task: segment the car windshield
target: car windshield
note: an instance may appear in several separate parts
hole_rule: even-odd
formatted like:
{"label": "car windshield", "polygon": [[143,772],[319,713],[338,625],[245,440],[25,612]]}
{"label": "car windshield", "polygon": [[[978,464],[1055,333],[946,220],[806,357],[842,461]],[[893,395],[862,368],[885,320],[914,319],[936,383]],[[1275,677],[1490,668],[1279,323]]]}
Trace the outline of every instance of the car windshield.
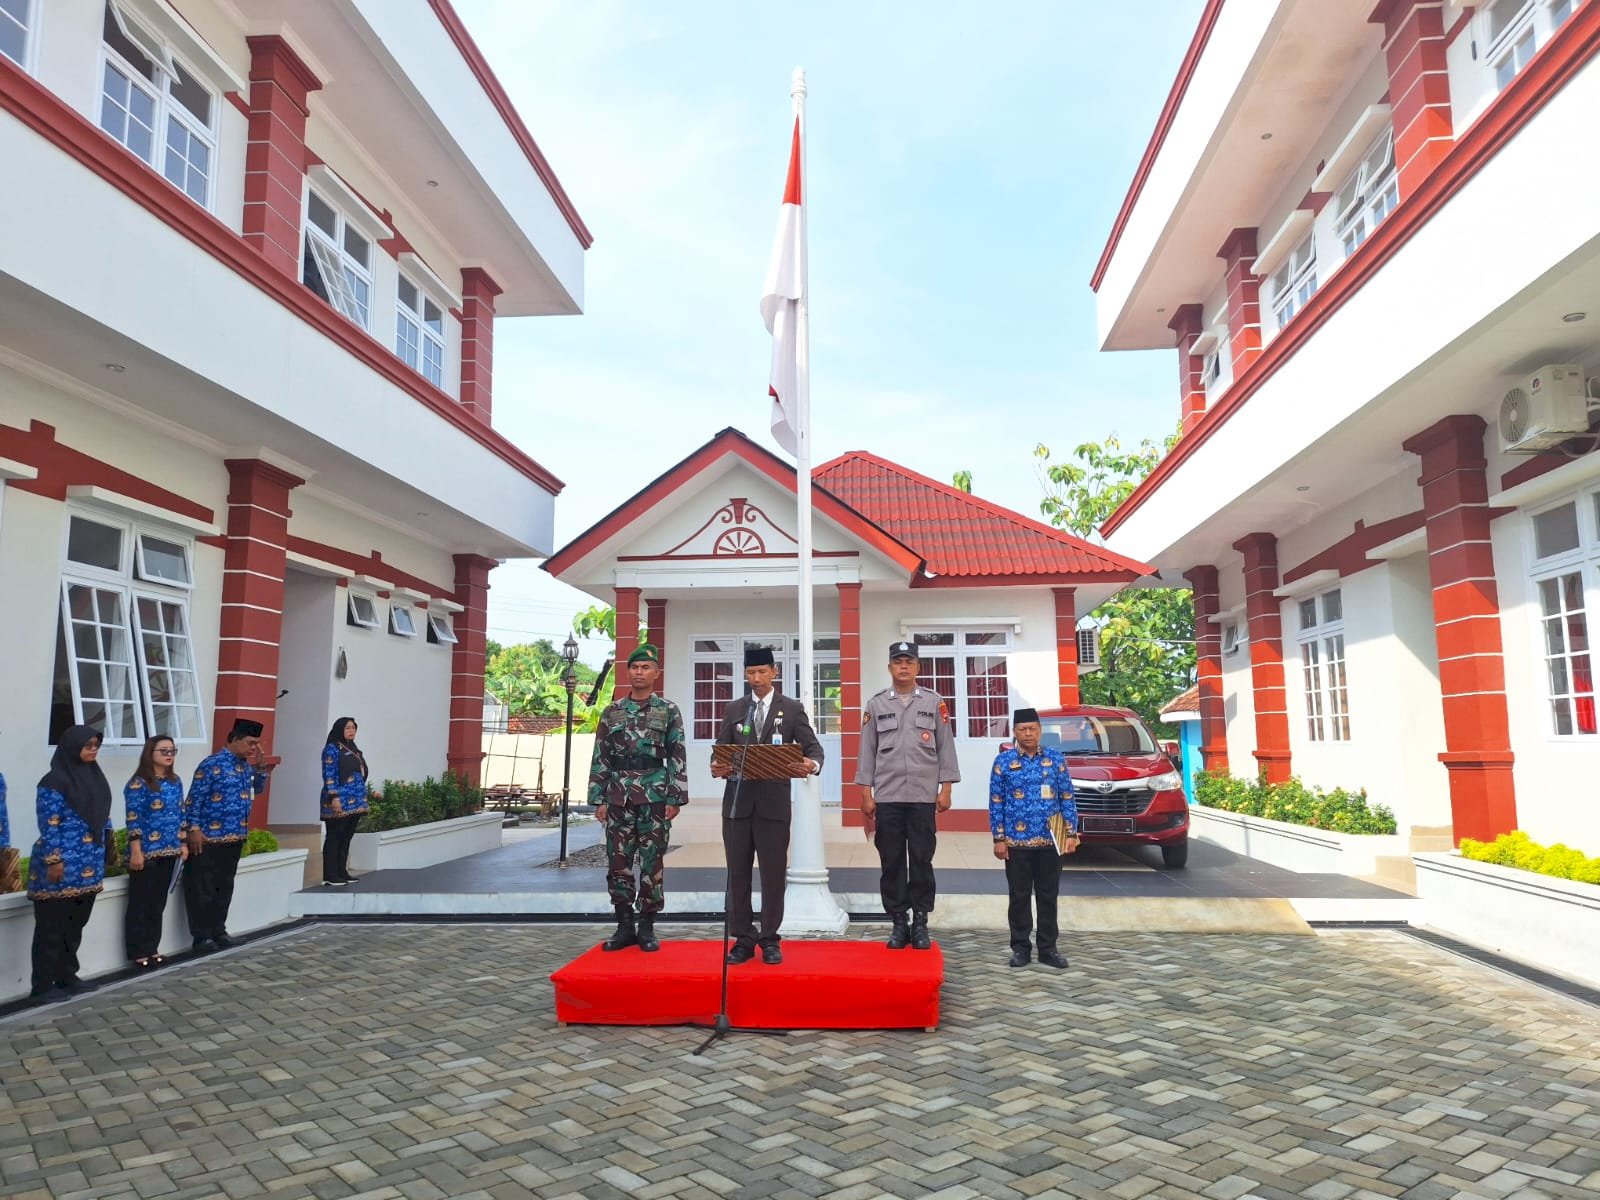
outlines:
{"label": "car windshield", "polygon": [[1146,727],[1136,718],[1114,715],[1083,715],[1043,719],[1041,745],[1045,747],[1056,747],[1069,754],[1104,755],[1148,754],[1156,752],[1156,746]]}

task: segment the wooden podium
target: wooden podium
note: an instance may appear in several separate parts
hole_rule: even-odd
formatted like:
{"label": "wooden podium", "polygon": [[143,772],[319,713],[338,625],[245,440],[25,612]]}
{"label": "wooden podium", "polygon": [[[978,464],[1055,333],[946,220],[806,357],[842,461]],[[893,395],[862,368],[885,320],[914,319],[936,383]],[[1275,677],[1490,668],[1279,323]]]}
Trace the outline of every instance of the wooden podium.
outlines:
{"label": "wooden podium", "polygon": [[806,773],[801,769],[804,756],[799,745],[791,743],[777,744],[749,743],[745,744],[717,744],[712,747],[712,762],[726,764],[733,773],[748,781],[761,780],[791,780]]}

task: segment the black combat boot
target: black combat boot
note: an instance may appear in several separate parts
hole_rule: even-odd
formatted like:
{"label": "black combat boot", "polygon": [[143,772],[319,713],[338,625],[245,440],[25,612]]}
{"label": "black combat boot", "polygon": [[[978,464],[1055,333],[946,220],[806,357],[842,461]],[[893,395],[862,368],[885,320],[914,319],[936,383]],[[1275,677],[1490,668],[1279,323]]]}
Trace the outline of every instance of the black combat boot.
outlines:
{"label": "black combat boot", "polygon": [[926,950],[931,948],[931,939],[927,926],[928,916],[927,912],[915,911],[910,930],[910,943],[913,949]]}
{"label": "black combat boot", "polygon": [[618,919],[617,931],[603,944],[604,951],[616,951],[640,943],[635,928],[635,919],[632,907],[619,905],[615,909]]}
{"label": "black combat boot", "polygon": [[655,913],[641,913],[638,922],[637,942],[642,952],[654,952],[660,950],[660,943],[654,932],[653,926]]}
{"label": "black combat boot", "polygon": [[887,943],[888,948],[894,950],[906,948],[910,941],[910,932],[905,911],[892,914],[893,920],[893,927]]}

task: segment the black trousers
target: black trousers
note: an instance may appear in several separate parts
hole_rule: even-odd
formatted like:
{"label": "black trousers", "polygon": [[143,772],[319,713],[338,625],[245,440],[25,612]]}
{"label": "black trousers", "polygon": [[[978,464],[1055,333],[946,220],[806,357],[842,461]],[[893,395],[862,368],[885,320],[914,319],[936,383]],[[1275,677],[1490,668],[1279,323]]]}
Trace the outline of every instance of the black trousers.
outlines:
{"label": "black trousers", "polygon": [[226,932],[226,924],[234,889],[235,876],[243,847],[242,841],[224,843],[207,841],[199,855],[192,855],[187,861],[183,880],[186,906],[192,938],[210,940]]}
{"label": "black trousers", "polygon": [[355,814],[324,818],[325,836],[322,851],[322,874],[325,881],[344,881],[350,878],[348,871],[348,856],[352,838],[363,814]]}
{"label": "black trousers", "polygon": [[[786,882],[787,854],[790,841],[790,821],[781,819],[724,817],[722,822],[727,871],[729,932],[735,941],[747,947],[775,945],[781,940],[778,931],[783,919]],[[759,936],[755,929],[752,911],[752,867],[758,861],[761,878],[761,922]]]}
{"label": "black trousers", "polygon": [[935,896],[935,877],[932,863],[936,847],[936,804],[930,803],[881,803],[876,806],[876,830],[874,844],[879,854],[881,867],[880,889],[884,910],[892,917],[902,915],[909,909],[924,913],[933,911]]}
{"label": "black trousers", "polygon": [[1023,847],[1008,847],[1005,869],[1009,893],[1008,919],[1011,947],[1015,950],[1027,951],[1033,926],[1033,908],[1036,903],[1038,912],[1037,946],[1040,954],[1055,950],[1058,937],[1058,898],[1063,858],[1053,846]]}
{"label": "black trousers", "polygon": [[129,871],[125,931],[125,946],[128,957],[132,959],[150,957],[158,952],[166,906],[173,872],[179,860],[175,857],[147,858],[143,870]]}
{"label": "black trousers", "polygon": [[35,928],[32,946],[32,992],[38,995],[55,985],[74,986],[78,981],[78,950],[95,901],[95,893],[85,895],[34,901]]}

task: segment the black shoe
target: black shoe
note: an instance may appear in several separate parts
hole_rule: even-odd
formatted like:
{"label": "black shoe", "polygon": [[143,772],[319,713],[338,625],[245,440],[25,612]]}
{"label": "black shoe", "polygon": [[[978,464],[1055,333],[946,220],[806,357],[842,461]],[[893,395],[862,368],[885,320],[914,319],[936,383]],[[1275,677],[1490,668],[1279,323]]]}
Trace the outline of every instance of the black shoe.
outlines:
{"label": "black shoe", "polygon": [[905,949],[910,943],[910,929],[905,914],[896,914],[893,919],[893,927],[886,946],[892,950]]}
{"label": "black shoe", "polygon": [[75,979],[59,985],[69,996],[76,996],[88,994],[98,990],[99,985],[90,981]]}
{"label": "black shoe", "polygon": [[639,948],[644,952],[655,952],[660,950],[660,942],[653,930],[654,914],[641,914],[638,922],[637,937]]}
{"label": "black shoe", "polygon": [[349,881],[342,879],[325,879],[321,882],[323,886],[343,887],[347,885]]}
{"label": "black shoe", "polygon": [[1023,967],[1028,965],[1031,961],[1031,955],[1027,948],[1013,950],[1007,965],[1010,967]]}
{"label": "black shoe", "polygon": [[34,1007],[41,1006],[69,999],[72,994],[59,985],[54,985],[46,989],[31,991],[28,997],[28,1004]]}
{"label": "black shoe", "polygon": [[910,945],[917,950],[926,950],[931,948],[932,942],[927,926],[928,913],[922,912],[915,912],[910,931]]}
{"label": "black shoe", "polygon": [[341,877],[344,884],[352,884],[357,883],[360,877],[354,876],[347,873]]}
{"label": "black shoe", "polygon": [[612,935],[603,945],[604,951],[616,951],[638,944],[634,913],[631,908],[618,905],[616,909],[618,920],[617,928]]}
{"label": "black shoe", "polygon": [[1069,965],[1068,959],[1053,949],[1048,951],[1042,950],[1038,953],[1038,960],[1041,964],[1058,969],[1066,969]]}
{"label": "black shoe", "polygon": [[762,960],[765,965],[780,965],[784,959],[778,944],[770,944],[762,947]]}
{"label": "black shoe", "polygon": [[234,939],[224,931],[211,939],[214,946],[224,949],[233,947],[236,943]]}
{"label": "black shoe", "polygon": [[209,950],[212,939],[204,936],[197,936],[192,939],[192,950],[197,953]]}
{"label": "black shoe", "polygon": [[735,943],[726,955],[726,962],[731,965],[738,965],[751,961],[755,955],[754,947],[745,945],[741,943]]}

